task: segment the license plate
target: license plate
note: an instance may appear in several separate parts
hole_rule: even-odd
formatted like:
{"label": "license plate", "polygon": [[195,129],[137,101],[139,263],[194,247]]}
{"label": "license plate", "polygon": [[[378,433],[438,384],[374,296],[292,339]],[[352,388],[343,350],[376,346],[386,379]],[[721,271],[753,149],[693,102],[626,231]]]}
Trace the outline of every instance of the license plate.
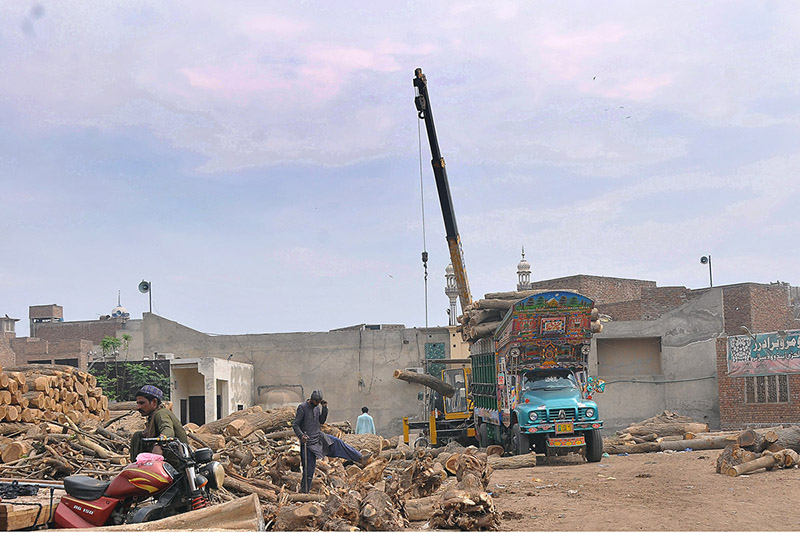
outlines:
{"label": "license plate", "polygon": [[553,447],[568,447],[581,446],[585,445],[585,439],[582,435],[578,437],[560,438],[549,438],[547,441],[548,446]]}
{"label": "license plate", "polygon": [[555,433],[558,434],[573,433],[573,422],[565,422],[563,423],[555,423]]}

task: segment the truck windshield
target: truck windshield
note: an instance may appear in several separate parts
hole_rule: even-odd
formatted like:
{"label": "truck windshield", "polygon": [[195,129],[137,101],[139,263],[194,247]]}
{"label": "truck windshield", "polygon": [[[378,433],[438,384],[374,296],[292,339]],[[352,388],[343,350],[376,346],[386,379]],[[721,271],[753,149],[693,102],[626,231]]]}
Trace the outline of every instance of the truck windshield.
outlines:
{"label": "truck windshield", "polygon": [[541,390],[572,389],[578,389],[577,385],[572,375],[564,376],[555,376],[553,375],[547,376],[532,374],[527,374],[525,377],[524,390],[528,391]]}

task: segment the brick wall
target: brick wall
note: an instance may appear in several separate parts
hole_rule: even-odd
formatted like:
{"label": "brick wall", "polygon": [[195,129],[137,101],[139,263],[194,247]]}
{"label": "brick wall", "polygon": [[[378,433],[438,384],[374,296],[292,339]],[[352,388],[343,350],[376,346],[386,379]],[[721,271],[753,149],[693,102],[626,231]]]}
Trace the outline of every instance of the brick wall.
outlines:
{"label": "brick wall", "polygon": [[659,318],[665,313],[683,305],[692,299],[697,297],[701,294],[694,294],[694,291],[681,286],[676,287],[647,287],[642,289],[642,320],[654,320]]}
{"label": "brick wall", "polygon": [[29,306],[29,319],[40,318],[56,318],[63,319],[63,307],[55,304]]}
{"label": "brick wall", "polygon": [[732,378],[727,376],[727,337],[721,337],[716,340],[718,385],[720,413],[720,425],[722,430],[734,430],[749,427],[766,427],[784,424],[796,424],[800,419],[800,374],[792,374],[788,375],[789,386],[789,402],[781,404],[745,404],[745,378]]}
{"label": "brick wall", "polygon": [[11,347],[16,355],[16,365],[27,364],[31,361],[47,361],[55,365],[56,360],[71,359],[78,359],[78,369],[86,370],[88,362],[88,352],[92,349],[93,345],[91,341],[75,339],[60,341],[49,341],[38,338],[25,337],[11,339]]}
{"label": "brick wall", "polygon": [[722,287],[725,318],[725,332],[729,335],[738,335],[743,334],[739,327],[746,326],[752,333],[775,331],[782,329],[792,329],[796,327],[786,288],[784,285],[772,284],[768,285],[752,283],[732,285]]}
{"label": "brick wall", "polygon": [[96,346],[106,336],[114,337],[122,326],[124,322],[123,319],[110,319],[106,320],[83,321],[77,322],[44,323],[36,326],[36,337],[42,339],[50,341],[60,341],[82,339],[92,341]]}
{"label": "brick wall", "polygon": [[584,295],[594,300],[598,304],[628,301],[640,299],[642,288],[655,287],[656,283],[651,281],[599,276],[577,275],[572,276],[532,282],[532,289],[569,289]]}
{"label": "brick wall", "polygon": [[16,364],[16,357],[15,353],[11,347],[11,341],[12,337],[4,335],[0,335],[0,365],[4,367],[12,366]]}
{"label": "brick wall", "polygon": [[610,316],[612,320],[617,322],[622,321],[636,321],[641,320],[642,314],[642,300],[633,300],[633,301],[602,304],[598,304],[598,309],[601,314],[605,314]]}

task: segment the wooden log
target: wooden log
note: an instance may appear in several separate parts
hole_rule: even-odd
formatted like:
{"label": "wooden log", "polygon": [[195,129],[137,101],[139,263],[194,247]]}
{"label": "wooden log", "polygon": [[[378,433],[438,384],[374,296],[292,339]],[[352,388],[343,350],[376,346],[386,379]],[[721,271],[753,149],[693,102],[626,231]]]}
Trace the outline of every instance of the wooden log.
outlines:
{"label": "wooden log", "polygon": [[389,496],[384,492],[373,488],[369,490],[362,500],[361,515],[361,524],[363,528],[368,531],[401,531],[406,528],[407,523],[400,514],[393,504]]}
{"label": "wooden log", "polygon": [[274,525],[274,529],[278,531],[291,531],[315,529],[314,525],[316,521],[323,514],[323,506],[316,502],[308,502],[306,503],[281,507],[278,511]]}
{"label": "wooden log", "polygon": [[[239,424],[237,431],[240,437],[246,437],[255,431],[260,429],[265,432],[276,428],[285,427],[294,420],[296,413],[296,407],[285,406],[279,408],[271,409],[264,411],[255,411],[238,419],[245,422]],[[229,422],[225,427],[230,426]]]}
{"label": "wooden log", "polygon": [[224,481],[224,488],[243,494],[253,494],[270,502],[277,502],[277,496],[275,492],[264,488],[259,487],[242,480],[233,478],[232,476],[226,475]]}
{"label": "wooden log", "polygon": [[410,383],[415,383],[423,385],[436,391],[449,398],[455,394],[455,388],[439,379],[433,376],[428,375],[415,372],[397,369],[393,372],[393,377]]}
{"label": "wooden log", "polygon": [[486,450],[487,456],[491,457],[492,456],[501,456],[503,455],[505,450],[504,450],[503,446],[497,445],[489,445]]}
{"label": "wooden log", "polygon": [[689,448],[693,450],[723,449],[732,442],[726,437],[718,437],[711,439],[699,439],[672,441],[664,441],[660,443],[660,447],[661,451],[670,450],[677,451]]}
{"label": "wooden log", "polygon": [[232,413],[227,416],[215,421],[209,422],[200,427],[197,433],[209,433],[222,434],[224,428],[228,426],[233,420],[253,414],[263,412],[262,406],[253,406],[246,409]]}
{"label": "wooden log", "polygon": [[507,311],[514,304],[514,300],[500,299],[482,299],[473,302],[473,309],[484,309],[482,310],[493,309],[503,311]]}
{"label": "wooden log", "polygon": [[692,422],[667,422],[659,424],[652,424],[630,426],[625,430],[633,436],[641,436],[656,433],[660,436],[671,435],[683,435],[688,432],[708,432],[708,424]]}
{"label": "wooden log", "polygon": [[30,441],[16,440],[4,448],[0,454],[3,463],[9,463],[17,460],[31,452],[32,447]]}
{"label": "wooden log", "polygon": [[35,391],[33,392],[29,392],[23,395],[24,398],[28,400],[29,405],[40,409],[44,407],[45,399],[44,393],[40,391]]}
{"label": "wooden log", "polygon": [[12,403],[12,397],[13,397],[12,393],[8,390],[0,390],[0,405],[8,405]]}
{"label": "wooden log", "polygon": [[628,453],[646,453],[662,451],[661,448],[661,443],[653,442],[646,442],[638,444],[627,445],[623,444],[615,444],[611,442],[604,442],[603,449],[605,453],[613,454]]}
{"label": "wooden log", "polygon": [[774,439],[771,444],[775,447],[781,449],[790,449],[796,452],[800,453],[800,426],[792,426],[780,429],[775,429],[764,434],[764,440],[770,440]]}
{"label": "wooden log", "polygon": [[223,433],[225,436],[244,437],[248,436],[257,429],[247,421],[246,416],[232,421],[223,429]]}
{"label": "wooden log", "polygon": [[8,386],[9,380],[8,375],[4,372],[0,372],[0,387],[5,388]]}
{"label": "wooden log", "polygon": [[470,326],[469,331],[470,335],[475,338],[479,338],[489,334],[494,333],[501,323],[501,321],[497,320],[499,321],[488,322],[474,326]]}
{"label": "wooden log", "polygon": [[430,519],[433,514],[437,504],[441,501],[441,494],[435,494],[427,497],[406,500],[403,504],[403,508],[405,512],[406,516],[409,521],[426,521]]}
{"label": "wooden log", "polygon": [[784,461],[782,455],[779,458],[772,454],[768,454],[751,461],[750,461],[731,467],[727,472],[729,476],[734,477],[744,474],[750,473],[763,468],[773,467],[780,462]]}
{"label": "wooden log", "polygon": [[268,439],[279,440],[289,438],[295,436],[294,429],[285,429],[287,430],[276,431],[264,434],[264,438]]}
{"label": "wooden log", "polygon": [[12,435],[26,432],[29,429],[29,425],[22,423],[0,423],[0,435]]}
{"label": "wooden log", "polygon": [[368,452],[371,456],[376,457],[381,453],[383,445],[383,440],[380,436],[371,434],[343,434],[340,439],[347,444],[355,448],[363,454]]}
{"label": "wooden log", "polygon": [[[108,410],[119,411],[137,410],[138,407],[135,401],[127,401],[123,402],[108,402]],[[77,396],[74,392],[68,395],[67,401],[72,402],[77,401]]]}
{"label": "wooden log", "polygon": [[20,412],[18,407],[14,405],[8,405],[6,415],[4,419],[7,422],[15,422],[20,420]]}
{"label": "wooden log", "polygon": [[194,530],[227,531],[263,531],[265,528],[263,510],[257,495],[252,494],[231,501],[197,510],[149,522],[106,527],[91,529],[95,531],[190,531]]}
{"label": "wooden log", "polygon": [[529,453],[523,455],[506,457],[494,456],[489,456],[487,460],[489,466],[496,470],[503,469],[512,469],[533,467],[536,466],[536,453]]}

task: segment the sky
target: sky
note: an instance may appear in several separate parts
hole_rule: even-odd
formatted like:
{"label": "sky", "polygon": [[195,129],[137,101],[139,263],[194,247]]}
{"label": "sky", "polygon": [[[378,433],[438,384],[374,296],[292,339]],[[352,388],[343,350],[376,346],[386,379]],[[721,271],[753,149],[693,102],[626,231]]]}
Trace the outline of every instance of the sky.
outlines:
{"label": "sky", "polygon": [[[651,280],[662,286],[708,287],[709,271],[699,258],[711,254],[714,285],[782,280],[800,286],[800,179],[800,7],[795,1],[654,2],[430,1],[314,2],[18,0],[0,3],[0,214],[3,239],[0,285],[0,312],[19,319],[17,335],[27,335],[28,305],[63,305],[65,320],[92,320],[109,313],[119,299],[135,319],[149,310],[148,295],[137,292],[139,281],[149,279],[154,313],[206,333],[231,334],[327,330],[363,323],[447,325],[444,272],[449,258],[424,126],[416,115],[412,78],[418,66],[425,72],[441,150],[445,159],[472,295],[515,289],[522,246],[535,280],[582,274]],[[429,251],[427,297],[421,254]]]}

